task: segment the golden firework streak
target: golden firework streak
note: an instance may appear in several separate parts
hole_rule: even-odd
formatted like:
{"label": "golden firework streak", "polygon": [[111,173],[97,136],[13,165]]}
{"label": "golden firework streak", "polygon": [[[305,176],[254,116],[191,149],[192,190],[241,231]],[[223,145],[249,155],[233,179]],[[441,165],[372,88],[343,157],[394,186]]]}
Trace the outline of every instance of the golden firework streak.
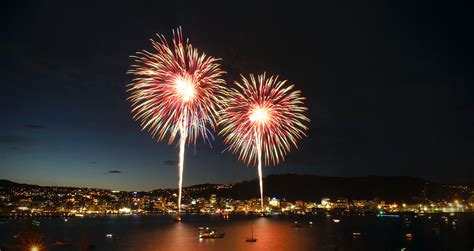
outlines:
{"label": "golden firework streak", "polygon": [[256,142],[257,153],[258,161],[258,168],[259,182],[260,192],[261,208],[262,212],[264,211],[263,192],[263,183],[262,164],[262,154],[261,143],[261,139],[258,132],[256,130],[255,134]]}
{"label": "golden firework streak", "polygon": [[[181,209],[182,191],[183,173],[184,167],[184,156],[185,150],[186,136],[187,138],[186,131],[186,116],[184,116],[183,121],[180,122],[180,136],[179,157],[179,171],[178,169],[179,175],[179,181],[178,202],[178,216],[181,212]],[[186,114],[186,112],[183,113]]]}

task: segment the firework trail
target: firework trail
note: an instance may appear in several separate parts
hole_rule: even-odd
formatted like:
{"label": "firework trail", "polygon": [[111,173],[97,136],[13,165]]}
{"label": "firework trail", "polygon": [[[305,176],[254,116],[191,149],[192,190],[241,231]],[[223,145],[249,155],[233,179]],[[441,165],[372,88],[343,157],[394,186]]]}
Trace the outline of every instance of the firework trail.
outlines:
{"label": "firework trail", "polygon": [[185,143],[196,143],[198,136],[202,136],[205,141],[209,139],[210,129],[214,130],[219,110],[221,110],[222,94],[225,89],[225,81],[221,78],[225,72],[220,69],[219,59],[201,54],[187,41],[183,42],[182,29],[178,28],[174,33],[171,46],[163,35],[158,35],[158,41],[150,40],[155,51],[149,52],[144,50],[133,56],[135,63],[128,72],[135,76],[127,91],[131,94],[128,99],[132,102],[133,118],[140,122],[141,128],[150,132],[153,137],[160,141],[169,135],[168,143],[172,144],[179,132],[179,180],[178,213],[181,213],[182,186],[184,166]]}
{"label": "firework trail", "polygon": [[222,127],[220,134],[225,137],[224,143],[228,145],[228,149],[234,153],[248,165],[258,163],[258,171],[262,212],[264,209],[263,200],[262,165],[277,164],[285,158],[286,154],[290,151],[291,145],[297,146],[297,141],[303,138],[307,129],[305,123],[310,121],[303,113],[308,109],[304,106],[305,98],[301,96],[301,92],[294,89],[294,85],[289,85],[273,76],[268,79],[264,73],[256,77],[251,74],[249,79],[243,76],[241,82],[235,82],[235,87],[226,90],[226,103],[219,123]]}

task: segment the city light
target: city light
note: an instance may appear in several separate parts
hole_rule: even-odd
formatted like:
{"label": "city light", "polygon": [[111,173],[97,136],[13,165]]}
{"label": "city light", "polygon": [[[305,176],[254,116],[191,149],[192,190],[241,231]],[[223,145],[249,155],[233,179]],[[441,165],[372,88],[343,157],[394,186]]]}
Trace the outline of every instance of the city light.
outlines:
{"label": "city light", "polygon": [[131,209],[129,208],[123,207],[125,208],[120,208],[119,211],[119,213],[124,214],[130,214],[131,213]]}
{"label": "city light", "polygon": [[[4,206],[0,208],[0,217],[9,217],[62,216],[65,223],[70,217],[85,218],[97,215],[110,215],[114,214],[123,215],[150,214],[176,214],[178,209],[176,189],[161,189],[149,192],[120,192],[104,189],[86,189],[66,187],[38,187],[29,188],[13,187],[0,191],[0,201]],[[231,194],[235,184],[210,184],[201,186],[184,188],[182,210],[189,213],[210,214],[258,214],[264,212],[276,214],[323,214],[335,212],[343,212],[349,214],[363,214],[370,212],[389,217],[403,213],[409,212],[417,214],[446,213],[470,212],[474,211],[474,196],[468,199],[427,200],[422,203],[390,201],[382,201],[377,199],[355,200],[340,197],[334,198],[324,197],[319,201],[289,200],[278,196],[264,197],[265,204],[262,211],[261,198],[252,198],[245,200],[238,200],[231,197],[223,197],[213,191],[218,191],[223,194]],[[452,195],[458,194],[457,190],[453,190]],[[473,194],[469,190],[467,194]],[[207,197],[201,196],[205,193]],[[34,202],[31,198],[35,198]]]}

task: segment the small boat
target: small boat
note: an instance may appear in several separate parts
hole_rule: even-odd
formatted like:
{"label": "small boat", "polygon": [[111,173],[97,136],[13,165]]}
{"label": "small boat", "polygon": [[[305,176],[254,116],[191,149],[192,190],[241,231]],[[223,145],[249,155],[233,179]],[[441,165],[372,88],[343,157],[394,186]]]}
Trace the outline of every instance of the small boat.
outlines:
{"label": "small boat", "polygon": [[295,221],[293,225],[291,226],[294,228],[299,228],[302,226],[297,222],[299,221]]}
{"label": "small boat", "polygon": [[176,221],[177,223],[182,221],[182,219],[178,214],[174,219],[175,223]]}
{"label": "small boat", "polygon": [[110,234],[106,234],[106,238],[109,239],[111,239],[113,236],[113,234],[109,233]]}
{"label": "small boat", "polygon": [[396,214],[378,214],[377,217],[386,217],[399,218],[400,216]]}
{"label": "small boat", "polygon": [[198,230],[204,230],[204,227],[200,226],[199,228],[198,226]]}
{"label": "small boat", "polygon": [[340,219],[333,219],[332,221],[335,223],[339,223],[340,221]]}
{"label": "small boat", "polygon": [[411,222],[407,217],[406,219],[405,217],[404,222],[406,225],[410,225],[411,223]]}
{"label": "small boat", "polygon": [[405,233],[405,236],[407,240],[412,240],[413,239],[413,235],[411,233],[407,233],[406,235]]}
{"label": "small boat", "polygon": [[211,239],[220,238],[224,238],[225,233],[218,233],[217,231],[213,230],[208,230],[204,231],[199,234],[199,238],[202,239]]}
{"label": "small boat", "polygon": [[72,242],[66,242],[57,240],[57,242],[56,240],[53,244],[52,242],[52,246],[57,247],[63,247],[72,245]]}
{"label": "small boat", "polygon": [[40,226],[40,222],[36,220],[34,220],[33,219],[32,224],[36,226]]}
{"label": "small boat", "polygon": [[354,239],[360,238],[362,235],[360,232],[353,232],[352,234]]}
{"label": "small boat", "polygon": [[223,219],[225,220],[229,220],[229,214],[223,214]]}
{"label": "small boat", "polygon": [[313,222],[311,221],[309,221],[309,225],[312,226],[313,226]]}
{"label": "small boat", "polygon": [[257,240],[258,239],[254,238],[253,233],[253,228],[251,224],[251,237],[248,237],[246,238],[246,242],[256,242]]}

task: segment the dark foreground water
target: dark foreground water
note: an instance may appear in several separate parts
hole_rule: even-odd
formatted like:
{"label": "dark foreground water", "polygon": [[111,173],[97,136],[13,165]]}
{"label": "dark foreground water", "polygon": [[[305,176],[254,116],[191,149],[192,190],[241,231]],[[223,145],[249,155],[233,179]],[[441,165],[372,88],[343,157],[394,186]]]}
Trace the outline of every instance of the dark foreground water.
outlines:
{"label": "dark foreground water", "polygon": [[[63,218],[39,219],[39,226],[32,225],[31,219],[16,220],[0,219],[0,250],[14,250],[22,233],[25,232],[24,237],[33,236],[40,241],[45,250],[78,250],[86,243],[93,243],[96,247],[90,250],[223,250],[268,250],[272,251],[283,250],[438,250],[474,250],[474,214],[462,214],[444,218],[439,215],[405,219],[403,218],[350,216],[337,218],[341,222],[335,223],[333,217],[319,216],[281,216],[263,217],[231,215],[230,220],[224,221],[220,216],[205,216],[191,215],[183,216],[183,223],[173,223],[173,216],[112,216],[87,218],[69,218],[66,223]],[[211,239],[199,240],[198,235],[200,226],[213,228],[220,232],[225,232],[224,239]],[[251,234],[251,226],[253,226],[254,235],[258,240],[254,243],[245,243],[245,238]],[[51,246],[57,240],[73,242],[70,246],[58,247]],[[296,219],[301,224],[300,228],[291,227]],[[360,237],[354,236],[354,232],[362,233]],[[105,238],[110,232],[114,238]],[[406,233],[412,234],[412,238],[407,238]],[[312,226],[308,225],[312,221]]]}

